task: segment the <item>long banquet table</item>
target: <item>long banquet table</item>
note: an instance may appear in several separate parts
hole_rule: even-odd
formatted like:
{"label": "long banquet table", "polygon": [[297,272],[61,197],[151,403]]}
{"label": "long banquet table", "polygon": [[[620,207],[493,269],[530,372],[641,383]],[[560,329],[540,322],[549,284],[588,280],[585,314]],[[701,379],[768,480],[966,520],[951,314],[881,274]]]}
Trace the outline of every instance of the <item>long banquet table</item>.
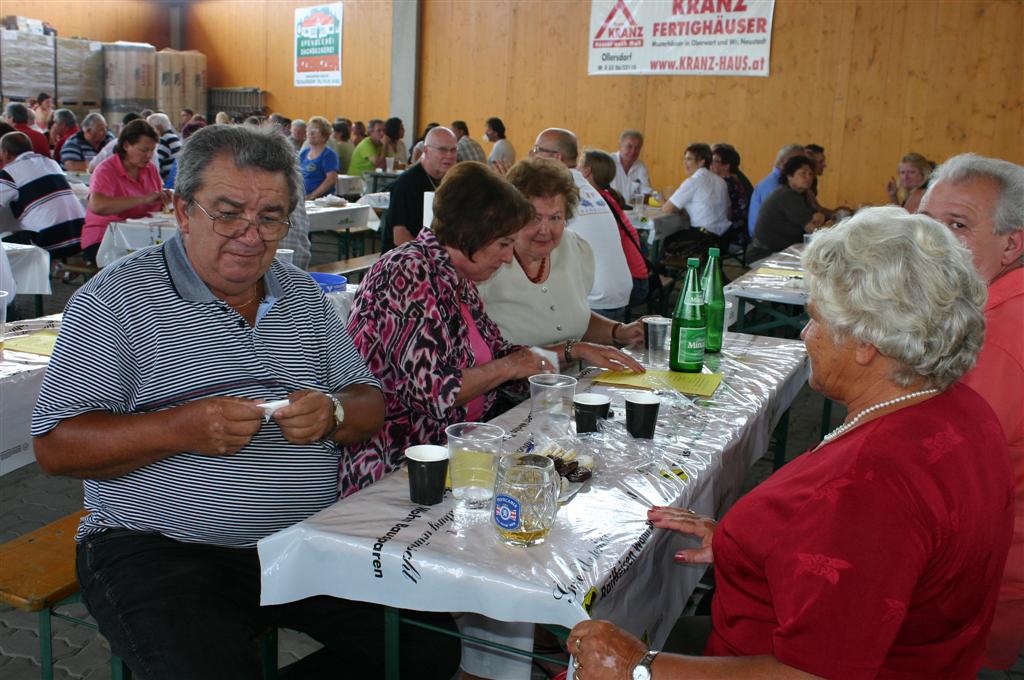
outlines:
{"label": "long banquet table", "polygon": [[[799,331],[806,322],[805,309],[808,297],[803,281],[803,271],[800,261],[804,244],[796,244],[752,264],[750,270],[727,285],[724,289],[725,297],[738,307],[736,329],[743,332],[756,333],[779,327],[789,327]],[[748,303],[771,317],[771,321],[748,327],[745,316],[745,308]],[[781,303],[792,306],[792,313],[785,313],[766,303]]]}
{"label": "long banquet table", "polygon": [[[691,406],[668,394],[663,400],[654,441],[634,440],[624,432],[624,390],[592,383],[598,369],[586,369],[576,390],[610,393],[614,417],[601,435],[580,437],[576,449],[592,452],[600,462],[594,476],[577,496],[562,506],[546,543],[530,548],[513,548],[499,541],[486,512],[461,514],[453,506],[449,493],[441,504],[424,508],[409,502],[405,468],[313,516],[260,541],[263,605],[279,604],[321,594],[416,610],[473,612],[500,621],[520,621],[571,626],[589,616],[607,618],[660,647],[704,571],[703,567],[675,565],[671,555],[690,541],[673,532],[658,530],[646,523],[646,510],[654,504],[675,505],[718,517],[737,499],[746,470],[766,451],[771,432],[806,381],[809,369],[802,342],[729,333],[721,355],[708,355],[707,368],[725,376],[714,395]],[[532,441],[528,401],[494,420],[508,433],[506,450],[525,450]]]}

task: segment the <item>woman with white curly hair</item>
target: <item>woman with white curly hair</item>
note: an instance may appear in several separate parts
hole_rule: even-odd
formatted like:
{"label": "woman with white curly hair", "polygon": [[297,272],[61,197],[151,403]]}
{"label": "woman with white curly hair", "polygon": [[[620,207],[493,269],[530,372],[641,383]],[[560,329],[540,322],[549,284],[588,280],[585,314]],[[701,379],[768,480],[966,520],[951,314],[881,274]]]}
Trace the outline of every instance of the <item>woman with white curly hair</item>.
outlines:
{"label": "woman with white curly hair", "polygon": [[969,678],[980,668],[1012,529],[1013,487],[1006,443],[991,407],[958,379],[972,367],[983,340],[985,287],[972,266],[970,254],[937,221],[896,208],[867,209],[816,237],[802,256],[810,298],[808,323],[802,334],[811,361],[811,387],[848,408],[847,420],[811,451],[791,462],[737,503],[719,523],[676,508],[652,508],[648,515],[655,525],[700,537],[702,547],[675,554],[681,563],[714,563],[717,588],[712,604],[712,631],[702,658],[650,653],[640,641],[609,623],[587,621],[574,627],[568,647],[576,656],[576,677],[588,680],[698,677],[845,678]]}

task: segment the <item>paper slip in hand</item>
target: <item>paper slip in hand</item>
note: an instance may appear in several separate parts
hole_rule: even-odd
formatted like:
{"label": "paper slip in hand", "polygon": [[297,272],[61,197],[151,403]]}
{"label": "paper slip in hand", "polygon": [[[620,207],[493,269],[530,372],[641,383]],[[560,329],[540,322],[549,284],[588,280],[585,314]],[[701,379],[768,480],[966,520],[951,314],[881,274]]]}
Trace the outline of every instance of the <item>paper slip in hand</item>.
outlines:
{"label": "paper slip in hand", "polygon": [[289,405],[290,401],[286,399],[271,401],[258,404],[258,405],[264,412],[264,421],[268,423],[273,413],[279,409]]}
{"label": "paper slip in hand", "polygon": [[[711,397],[723,379],[722,374],[694,373],[684,373],[660,370],[649,370],[642,374],[629,371],[612,371],[606,372],[594,378],[594,382],[618,386],[656,389],[660,387],[662,382],[682,393],[706,397]],[[655,380],[651,381],[652,375]]]}
{"label": "paper slip in hand", "polygon": [[536,354],[549,363],[552,368],[550,372],[555,373],[559,372],[559,365],[558,358],[556,353],[537,346],[530,347],[530,351]]}
{"label": "paper slip in hand", "polygon": [[757,275],[786,278],[797,278],[802,279],[804,276],[804,272],[799,270],[776,268],[762,267],[755,270]]}
{"label": "paper slip in hand", "polygon": [[57,330],[42,330],[29,335],[11,338],[8,338],[1,343],[6,350],[30,353],[45,356],[52,356],[57,338],[58,334]]}

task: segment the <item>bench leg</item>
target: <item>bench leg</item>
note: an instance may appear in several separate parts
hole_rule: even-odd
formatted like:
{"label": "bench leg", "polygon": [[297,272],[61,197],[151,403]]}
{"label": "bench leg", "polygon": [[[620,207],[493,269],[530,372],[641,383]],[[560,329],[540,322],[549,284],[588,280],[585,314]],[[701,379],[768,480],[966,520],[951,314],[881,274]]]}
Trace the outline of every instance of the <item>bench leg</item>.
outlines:
{"label": "bench leg", "polygon": [[51,609],[48,607],[39,611],[39,621],[38,628],[40,651],[40,656],[41,676],[42,680],[53,680],[52,634],[52,628]]}
{"label": "bench leg", "polygon": [[788,439],[789,409],[787,409],[781,418],[774,431],[775,443],[773,471],[779,470],[785,463],[785,453]]}
{"label": "bench leg", "polygon": [[129,668],[119,656],[112,654],[110,663],[111,667],[111,680],[131,680],[132,674]]}

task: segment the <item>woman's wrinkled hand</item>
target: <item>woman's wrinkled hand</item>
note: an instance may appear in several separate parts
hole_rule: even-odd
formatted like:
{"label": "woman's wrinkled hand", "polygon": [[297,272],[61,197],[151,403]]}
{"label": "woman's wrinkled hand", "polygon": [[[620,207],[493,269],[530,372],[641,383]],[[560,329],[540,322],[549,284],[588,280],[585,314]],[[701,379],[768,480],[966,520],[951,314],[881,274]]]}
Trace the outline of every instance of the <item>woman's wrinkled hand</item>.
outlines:
{"label": "woman's wrinkled hand", "polygon": [[504,357],[503,361],[507,362],[510,371],[509,378],[511,380],[527,378],[540,373],[557,373],[559,367],[527,348],[516,351]]}
{"label": "woman's wrinkled hand", "polygon": [[579,342],[572,345],[572,358],[585,361],[590,364],[599,367],[614,370],[629,370],[641,373],[645,371],[644,367],[634,359],[614,347],[586,342]]}
{"label": "woman's wrinkled hand", "polygon": [[640,640],[609,622],[588,620],[577,624],[571,631],[567,641],[568,651],[574,658],[574,669],[573,677],[582,680],[630,680],[633,669],[647,652],[647,648]]}
{"label": "woman's wrinkled hand", "polygon": [[690,510],[672,507],[654,506],[648,510],[648,519],[653,523],[655,527],[671,529],[684,534],[695,536],[701,540],[701,547],[697,549],[685,549],[676,553],[674,558],[677,562],[686,563],[709,564],[713,563],[713,555],[712,544],[716,522],[712,519],[698,514]]}

